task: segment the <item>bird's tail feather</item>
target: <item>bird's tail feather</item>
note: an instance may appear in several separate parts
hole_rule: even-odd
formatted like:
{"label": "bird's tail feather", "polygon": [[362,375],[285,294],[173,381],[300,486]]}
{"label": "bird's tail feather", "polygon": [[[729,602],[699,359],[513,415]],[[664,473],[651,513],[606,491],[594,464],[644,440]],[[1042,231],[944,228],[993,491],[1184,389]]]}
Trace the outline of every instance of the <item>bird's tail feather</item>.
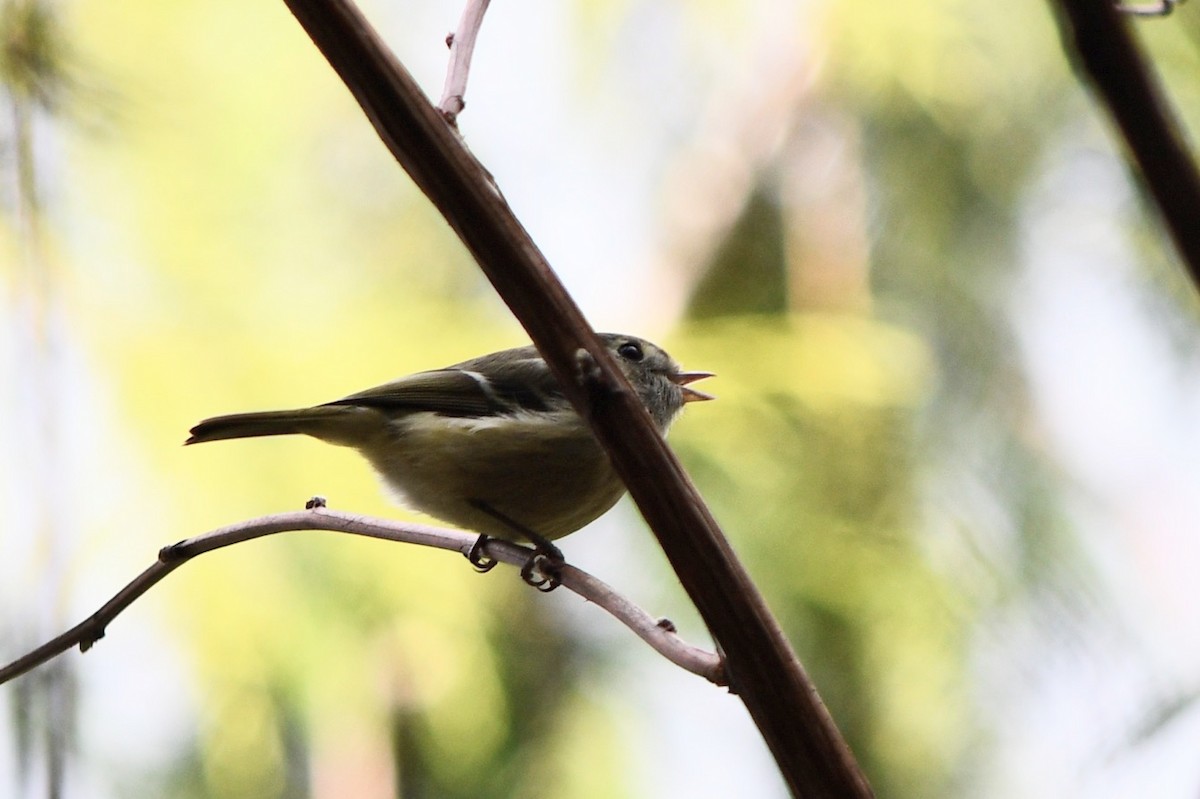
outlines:
{"label": "bird's tail feather", "polygon": [[185,445],[219,440],[293,434],[312,434],[339,415],[343,415],[349,409],[328,407],[306,409],[232,414],[210,418],[202,421],[191,429]]}

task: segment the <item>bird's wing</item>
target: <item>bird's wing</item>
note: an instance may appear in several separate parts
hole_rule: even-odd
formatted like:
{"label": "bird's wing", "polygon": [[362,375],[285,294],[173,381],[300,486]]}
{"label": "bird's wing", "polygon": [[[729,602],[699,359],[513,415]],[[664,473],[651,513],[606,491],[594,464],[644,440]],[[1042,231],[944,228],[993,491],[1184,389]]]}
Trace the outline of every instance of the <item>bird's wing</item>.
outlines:
{"label": "bird's wing", "polygon": [[452,417],[484,417],[550,410],[565,406],[566,402],[549,370],[539,358],[509,359],[500,370],[493,364],[485,364],[469,361],[454,367],[414,374],[325,404],[336,406],[352,405],[385,411],[430,412]]}

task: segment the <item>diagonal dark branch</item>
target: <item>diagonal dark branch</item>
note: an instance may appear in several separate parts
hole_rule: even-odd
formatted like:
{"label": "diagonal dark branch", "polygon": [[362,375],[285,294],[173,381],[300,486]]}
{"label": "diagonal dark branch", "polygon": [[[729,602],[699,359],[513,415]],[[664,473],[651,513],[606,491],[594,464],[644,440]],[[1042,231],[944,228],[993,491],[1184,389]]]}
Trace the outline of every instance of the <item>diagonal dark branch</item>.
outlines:
{"label": "diagonal dark branch", "polygon": [[1054,0],[1062,13],[1064,45],[1086,72],[1117,125],[1195,285],[1200,287],[1200,176],[1180,132],[1179,125],[1131,34],[1129,21],[1109,3],[1102,0]]}
{"label": "diagonal dark branch", "polygon": [[[480,537],[470,533],[345,513],[324,508],[272,515],[239,522],[177,543],[161,550],[158,560],[136,577],[92,615],[60,635],[0,668],[0,684],[10,681],[78,645],[85,652],[105,635],[106,628],[118,615],[178,567],[192,558],[227,546],[278,533],[321,530],[358,535],[467,553]],[[596,577],[565,563],[559,575],[562,586],[610,613],[671,662],[718,685],[726,684],[719,656],[683,642],[668,623],[657,620]],[[488,540],[485,546],[487,557],[513,565],[523,565],[532,554],[528,548],[500,540]]]}
{"label": "diagonal dark branch", "polygon": [[677,460],[654,428],[646,412],[535,245],[490,183],[487,175],[353,5],[346,0],[284,0],[350,90],[391,152],[449,222],[549,363],[569,398],[591,424],[662,546],[682,584],[725,653],[731,688],[741,696],[794,794],[809,797],[866,797],[872,794],[853,757],[762,598]]}

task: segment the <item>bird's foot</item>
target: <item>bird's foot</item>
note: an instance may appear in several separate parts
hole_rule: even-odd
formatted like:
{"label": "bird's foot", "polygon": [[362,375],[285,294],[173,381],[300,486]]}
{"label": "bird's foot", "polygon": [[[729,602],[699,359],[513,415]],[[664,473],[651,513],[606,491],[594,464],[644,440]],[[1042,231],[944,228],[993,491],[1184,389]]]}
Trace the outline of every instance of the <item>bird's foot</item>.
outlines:
{"label": "bird's foot", "polygon": [[544,593],[552,591],[561,584],[561,570],[565,562],[562,552],[548,541],[544,541],[545,547],[540,544],[522,566],[520,573],[523,580],[529,585]]}
{"label": "bird's foot", "polygon": [[498,561],[486,553],[486,546],[490,537],[480,534],[469,551],[465,556],[478,573],[485,573],[491,570],[497,565]]}
{"label": "bird's foot", "polygon": [[[534,552],[521,568],[522,579],[528,584],[543,592],[552,591],[561,584],[561,568],[566,563],[562,551],[545,537],[493,507],[483,500],[474,499],[469,502],[475,508],[497,520],[534,544]],[[476,547],[480,546],[477,541]]]}

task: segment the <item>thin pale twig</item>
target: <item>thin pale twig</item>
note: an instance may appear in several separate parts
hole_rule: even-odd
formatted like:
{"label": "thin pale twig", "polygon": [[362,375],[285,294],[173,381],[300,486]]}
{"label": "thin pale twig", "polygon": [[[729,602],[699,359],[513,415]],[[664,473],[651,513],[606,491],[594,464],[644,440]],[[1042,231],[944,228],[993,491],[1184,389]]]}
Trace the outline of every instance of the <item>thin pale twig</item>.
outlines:
{"label": "thin pale twig", "polygon": [[438,108],[449,123],[455,125],[458,116],[465,107],[465,93],[477,35],[490,0],[468,0],[457,30],[447,38],[450,56],[443,93]]}
{"label": "thin pale twig", "polygon": [[[207,552],[268,535],[292,531],[317,530],[345,533],[457,551],[467,556],[478,539],[477,534],[351,514],[319,507],[308,510],[269,515],[226,526],[163,548],[157,562],[138,575],[90,617],[0,669],[0,685],[49,661],[76,645],[84,652],[105,635],[107,626],[125,609],[183,563]],[[657,620],[596,577],[565,563],[561,568],[561,585],[610,613],[671,662],[718,685],[726,685],[721,659],[716,655],[682,641],[669,626]],[[506,541],[489,539],[484,546],[488,558],[519,566],[529,561],[532,550]]]}

